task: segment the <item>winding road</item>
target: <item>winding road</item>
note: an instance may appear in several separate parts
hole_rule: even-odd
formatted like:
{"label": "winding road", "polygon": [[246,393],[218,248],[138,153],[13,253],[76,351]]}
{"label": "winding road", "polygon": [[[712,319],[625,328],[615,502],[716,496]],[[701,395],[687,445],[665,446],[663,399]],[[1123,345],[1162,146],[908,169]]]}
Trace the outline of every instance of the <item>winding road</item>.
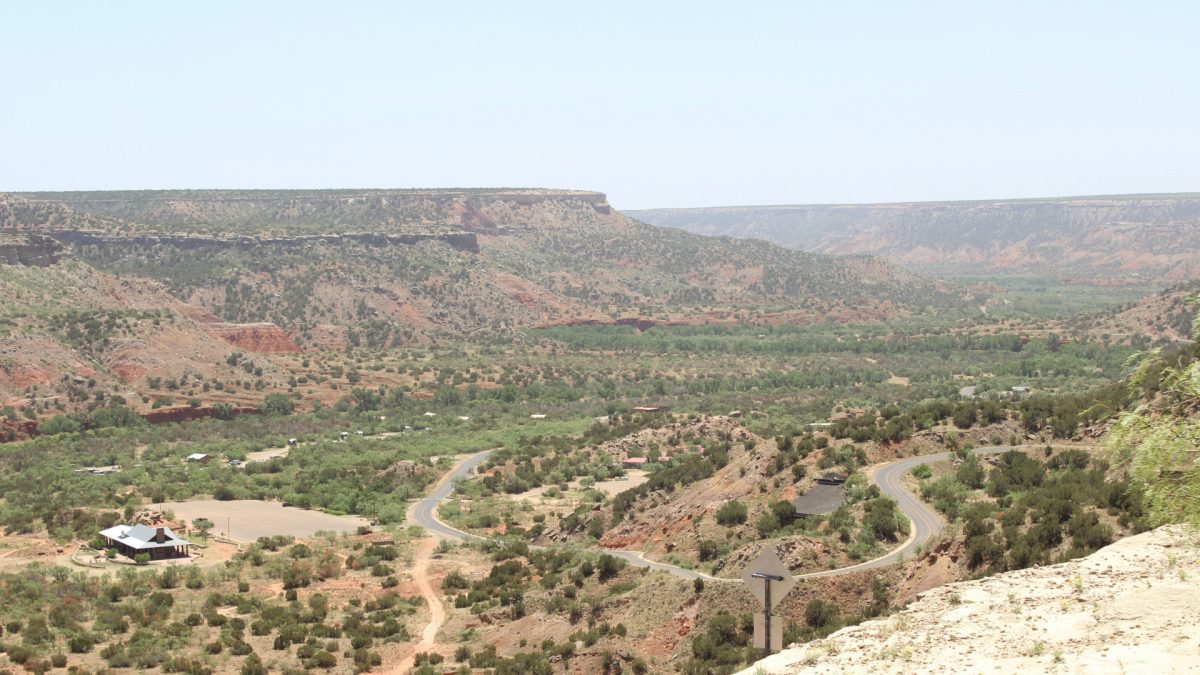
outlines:
{"label": "winding road", "polygon": [[[927,542],[942,530],[944,522],[940,515],[904,488],[902,482],[903,476],[920,464],[945,460],[952,456],[948,451],[898,460],[878,467],[871,478],[882,493],[894,499],[912,524],[908,539],[889,553],[872,560],[845,567],[799,575],[797,579],[835,576],[888,566],[899,561],[906,555]],[[484,538],[455,528],[439,520],[436,515],[437,506],[452,493],[457,480],[465,479],[492,451],[484,451],[468,457],[452,469],[429,495],[414,504],[409,511],[409,520],[433,534],[457,540],[485,541]],[[631,566],[667,572],[680,578],[722,582],[740,582],[740,579],[722,578],[668,564],[646,560],[641,553],[614,549],[600,549],[604,552],[627,561]],[[996,454],[1011,449],[1006,447],[988,447],[973,450],[978,455]]]}

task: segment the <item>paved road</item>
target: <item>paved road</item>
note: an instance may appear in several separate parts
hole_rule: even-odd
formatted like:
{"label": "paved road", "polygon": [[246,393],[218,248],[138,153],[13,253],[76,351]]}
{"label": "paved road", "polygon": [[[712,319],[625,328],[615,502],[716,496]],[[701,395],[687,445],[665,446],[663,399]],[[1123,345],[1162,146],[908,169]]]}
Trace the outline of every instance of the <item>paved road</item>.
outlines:
{"label": "paved road", "polygon": [[[882,493],[896,500],[901,510],[912,523],[908,539],[897,548],[878,558],[851,566],[818,572],[796,575],[798,579],[834,576],[883,567],[893,564],[928,541],[942,530],[944,522],[940,515],[903,487],[902,477],[920,464],[947,460],[953,453],[943,452],[894,461],[881,467],[874,473],[873,480]],[[998,447],[974,449],[976,455],[995,454],[1009,449]]]}
{"label": "paved road", "polygon": [[[437,508],[453,491],[456,481],[468,477],[474,469],[486,459],[491,451],[484,451],[468,457],[449,472],[429,495],[414,504],[409,511],[409,520],[434,534],[458,540],[485,541],[483,537],[460,530],[440,521],[436,516]],[[644,567],[668,572],[682,578],[726,581],[703,573],[678,567],[673,565],[646,560],[639,553],[622,550],[604,549],[605,552],[625,560],[634,567]]]}
{"label": "paved road", "polygon": [[[938,514],[903,487],[902,477],[919,464],[949,459],[951,453],[944,452],[898,460],[882,466],[874,472],[873,480],[884,494],[896,500],[901,510],[913,522],[908,540],[884,556],[851,566],[800,575],[795,575],[797,579],[837,576],[894,564],[941,531],[945,523]],[[414,505],[409,512],[409,519],[432,533],[458,540],[484,541],[482,537],[452,527],[435,518],[437,506],[453,492],[455,481],[467,477],[491,452],[485,451],[471,456],[455,467],[429,495]],[[667,572],[681,578],[723,582],[741,581],[737,579],[715,577],[696,571],[644,559],[640,553],[622,550],[602,549],[604,552],[625,560],[634,567],[643,567]],[[1002,452],[1010,448],[990,447],[973,450],[978,456]]]}
{"label": "paved road", "polygon": [[458,540],[484,541],[482,537],[454,528],[437,519],[436,512],[438,505],[450,495],[454,489],[457,480],[466,478],[475,468],[485,460],[492,451],[488,450],[470,456],[450,471],[428,496],[417,502],[409,511],[408,518],[423,528],[435,534]]}

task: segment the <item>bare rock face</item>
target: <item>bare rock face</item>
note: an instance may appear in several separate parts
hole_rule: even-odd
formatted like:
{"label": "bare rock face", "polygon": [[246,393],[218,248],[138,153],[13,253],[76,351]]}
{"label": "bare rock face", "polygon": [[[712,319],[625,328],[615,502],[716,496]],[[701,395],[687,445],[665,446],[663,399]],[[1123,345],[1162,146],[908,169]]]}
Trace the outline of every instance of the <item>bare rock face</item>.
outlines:
{"label": "bare rock face", "polygon": [[34,267],[47,267],[58,262],[64,254],[64,247],[53,239],[41,235],[0,233],[0,264],[11,265],[20,265]]}
{"label": "bare rock face", "polygon": [[295,353],[303,350],[278,326],[272,323],[235,324],[231,323],[207,323],[201,325],[202,329],[209,334],[222,339],[240,349],[248,352],[263,353]]}
{"label": "bare rock face", "polygon": [[1200,673],[1200,533],[1177,526],[1169,526],[1121,540],[1087,557],[1056,565],[1005,573],[984,579],[947,584],[922,594],[910,607],[892,616],[843,629],[824,639],[787,649],[744,670],[741,675],[760,673],[1022,673],[1051,672],[1088,673]]}

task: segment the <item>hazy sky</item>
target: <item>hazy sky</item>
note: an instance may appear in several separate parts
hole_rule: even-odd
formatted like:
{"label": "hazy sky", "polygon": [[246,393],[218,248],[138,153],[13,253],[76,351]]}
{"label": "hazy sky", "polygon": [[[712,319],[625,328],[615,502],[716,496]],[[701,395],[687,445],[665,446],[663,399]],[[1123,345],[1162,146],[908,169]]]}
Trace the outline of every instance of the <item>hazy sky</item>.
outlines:
{"label": "hazy sky", "polygon": [[527,186],[593,189],[606,192],[617,208],[743,204],[888,201],[1200,190],[1200,3],[1186,2],[656,2],[225,2],[39,2],[0,7],[0,190],[219,187],[392,187]]}

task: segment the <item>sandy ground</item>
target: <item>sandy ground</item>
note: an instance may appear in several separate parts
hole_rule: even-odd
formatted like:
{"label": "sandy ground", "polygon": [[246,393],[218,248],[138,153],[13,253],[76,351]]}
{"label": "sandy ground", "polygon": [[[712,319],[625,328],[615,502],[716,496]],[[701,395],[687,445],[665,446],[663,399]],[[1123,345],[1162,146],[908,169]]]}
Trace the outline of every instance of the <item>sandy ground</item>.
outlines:
{"label": "sandy ground", "polygon": [[742,671],[742,675],[761,673],[957,673],[1019,674],[1036,673],[1200,673],[1200,552],[1195,535],[1177,527],[1166,527],[1122,540],[1086,558],[1052,566],[1010,572],[985,579],[948,584],[931,590],[899,614],[841,630],[827,638],[781,652]]}
{"label": "sandy ground", "polygon": [[384,673],[394,673],[399,675],[410,672],[414,665],[415,653],[431,651],[436,644],[436,635],[446,620],[446,613],[440,597],[434,589],[429,576],[429,567],[433,552],[439,540],[437,537],[430,536],[420,542],[415,553],[412,574],[418,589],[430,609],[430,622],[423,628],[419,641],[412,645],[406,656],[393,666],[385,664]]}
{"label": "sandy ground", "polygon": [[[214,523],[213,532],[223,534],[236,541],[252,542],[263,536],[286,535],[297,537],[309,537],[320,531],[353,532],[358,526],[370,524],[366,519],[348,516],[336,516],[317,511],[282,506],[280,503],[251,500],[218,501],[214,499],[193,501],[163,503],[160,509],[173,511],[177,519],[185,519],[189,522],[197,518],[206,517]],[[226,533],[227,526],[231,532]]]}
{"label": "sandy ground", "polygon": [[246,453],[246,460],[249,462],[266,462],[274,458],[284,458],[288,456],[290,448],[286,446],[285,447],[265,449],[264,450]]}
{"label": "sandy ground", "polygon": [[[639,469],[632,469],[626,471],[626,477],[598,482],[593,485],[594,489],[602,492],[607,496],[612,496],[645,483],[648,479],[648,473]],[[537,501],[545,497],[545,492],[550,486],[541,486],[512,496],[512,499],[522,501]],[[568,489],[573,490],[579,490],[583,489],[578,480],[568,483]]]}

